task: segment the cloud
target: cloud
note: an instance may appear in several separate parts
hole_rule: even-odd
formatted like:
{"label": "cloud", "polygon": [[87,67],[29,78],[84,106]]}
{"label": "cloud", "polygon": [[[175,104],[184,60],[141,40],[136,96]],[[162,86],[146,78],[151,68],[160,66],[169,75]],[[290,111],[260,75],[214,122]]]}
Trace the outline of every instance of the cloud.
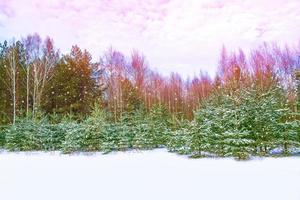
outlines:
{"label": "cloud", "polygon": [[208,71],[211,75],[215,71],[221,46],[226,45],[229,49],[233,50],[239,47],[250,49],[264,41],[276,41],[280,44],[295,44],[299,41],[300,22],[300,0],[191,0],[187,1],[177,0],[154,0],[150,1],[130,0],[97,0],[93,1],[77,0],[72,1],[62,0],[25,0],[21,1],[15,0],[0,0],[0,40],[8,39],[14,36],[17,38],[36,31],[43,36],[49,35],[54,38],[57,46],[61,48],[62,52],[67,52],[75,42],[82,47],[88,49],[97,60],[107,47],[112,46],[128,54],[134,49],[139,49],[146,55],[151,66],[166,74],[173,70],[185,75],[198,74],[200,70]]}

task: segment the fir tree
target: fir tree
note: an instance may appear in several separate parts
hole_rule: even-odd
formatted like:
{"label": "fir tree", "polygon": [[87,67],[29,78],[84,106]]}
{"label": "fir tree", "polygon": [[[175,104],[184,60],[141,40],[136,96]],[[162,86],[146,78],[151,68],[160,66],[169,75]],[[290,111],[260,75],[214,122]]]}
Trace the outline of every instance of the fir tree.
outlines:
{"label": "fir tree", "polygon": [[108,123],[103,127],[105,127],[105,131],[103,134],[103,138],[101,147],[101,151],[105,153],[109,153],[109,152],[118,150],[119,145],[119,139],[118,135],[119,131],[119,127],[117,127],[115,123]]}
{"label": "fir tree", "polygon": [[106,122],[106,117],[105,113],[101,109],[99,105],[95,104],[92,112],[90,116],[84,121],[84,125],[86,128],[84,132],[85,134],[83,139],[82,148],[86,151],[99,151],[101,148],[101,144],[103,141],[103,136],[104,130],[105,132],[104,126]]}
{"label": "fir tree", "polygon": [[155,142],[155,137],[152,129],[150,123],[151,123],[148,117],[149,116],[144,116],[147,114],[143,112],[139,112],[135,115],[134,119],[133,134],[134,132],[133,144],[133,148],[140,149],[152,149],[157,145]]}
{"label": "fir tree", "polygon": [[191,138],[189,133],[190,129],[186,128],[181,128],[181,129],[173,131],[171,133],[168,140],[167,145],[168,150],[172,152],[176,152],[180,154],[190,154],[191,152],[189,143],[190,143]]}
{"label": "fir tree", "polygon": [[99,97],[100,90],[97,86],[96,81],[92,77],[94,71],[97,66],[97,64],[91,62],[91,56],[87,51],[82,51],[75,45],[72,49],[70,54],[63,57],[58,64],[54,67],[53,72],[54,74],[52,79],[50,80],[45,88],[44,104],[43,107],[48,113],[62,113],[60,114],[72,113],[84,115],[88,114],[90,111],[90,107],[93,103],[97,96]]}
{"label": "fir tree", "polygon": [[159,147],[167,145],[166,144],[172,127],[171,116],[169,112],[168,112],[165,106],[161,105],[154,105],[150,111],[149,118],[149,124],[151,128],[151,132],[153,136],[155,147]]}
{"label": "fir tree", "polygon": [[15,151],[27,151],[38,150],[42,150],[42,141],[38,130],[39,122],[37,122],[27,118],[23,119],[18,119],[15,124],[10,127],[10,128],[6,130],[6,142],[5,146],[8,150]]}

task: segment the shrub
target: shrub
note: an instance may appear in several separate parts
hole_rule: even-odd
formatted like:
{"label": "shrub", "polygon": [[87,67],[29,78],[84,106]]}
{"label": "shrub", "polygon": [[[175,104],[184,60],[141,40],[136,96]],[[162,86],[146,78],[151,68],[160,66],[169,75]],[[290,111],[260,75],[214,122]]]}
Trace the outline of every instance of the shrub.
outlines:
{"label": "shrub", "polygon": [[8,150],[13,151],[27,151],[38,150],[42,150],[42,141],[38,132],[38,126],[39,126],[38,122],[36,122],[30,119],[24,119],[16,121],[16,124],[7,129],[6,134],[6,144],[5,146]]}

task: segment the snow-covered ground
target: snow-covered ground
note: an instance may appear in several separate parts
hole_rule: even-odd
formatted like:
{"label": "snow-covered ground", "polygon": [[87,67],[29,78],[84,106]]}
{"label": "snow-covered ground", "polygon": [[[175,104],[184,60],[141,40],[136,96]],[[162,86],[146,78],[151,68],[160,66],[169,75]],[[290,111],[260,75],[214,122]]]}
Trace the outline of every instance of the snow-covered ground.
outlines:
{"label": "snow-covered ground", "polygon": [[7,200],[106,200],[112,199],[119,200],[178,200],[227,200],[300,200],[300,157],[254,159],[250,161],[236,161],[232,159],[214,159],[210,158],[200,159],[190,159],[170,153],[163,149],[138,152],[121,152],[104,155],[99,153],[91,155],[62,155],[57,152],[47,153],[10,153],[4,152],[0,153],[0,199]]}

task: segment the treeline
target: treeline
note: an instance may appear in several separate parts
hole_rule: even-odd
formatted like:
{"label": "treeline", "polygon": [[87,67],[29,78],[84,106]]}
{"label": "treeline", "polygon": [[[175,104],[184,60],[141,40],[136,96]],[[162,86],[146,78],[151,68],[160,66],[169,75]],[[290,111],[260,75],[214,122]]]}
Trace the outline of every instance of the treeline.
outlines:
{"label": "treeline", "polygon": [[197,156],[214,155],[246,158],[252,155],[269,155],[277,149],[286,154],[299,147],[300,137],[299,118],[300,84],[300,48],[283,47],[265,43],[246,54],[241,50],[229,53],[224,46],[221,52],[218,70],[214,79],[203,73],[198,76],[184,80],[175,72],[167,78],[150,69],[144,56],[137,51],[133,51],[129,58],[120,52],[111,48],[106,51],[98,62],[93,62],[90,53],[74,45],[69,54],[61,55],[50,37],[43,40],[36,33],[18,41],[4,42],[0,45],[0,121],[1,125],[0,144],[8,150],[61,150],[65,152],[82,151],[104,151],[134,149],[149,149],[157,147],[166,147],[173,151]]}
{"label": "treeline", "polygon": [[1,107],[0,120],[1,124],[13,123],[17,117],[36,115],[36,113],[59,114],[63,115],[71,113],[80,118],[86,117],[91,111],[91,105],[99,104],[109,112],[112,120],[118,121],[123,114],[133,111],[142,107],[148,111],[155,105],[164,105],[172,115],[174,119],[192,119],[194,109],[198,107],[200,102],[209,95],[213,85],[212,79],[204,73],[190,80],[183,80],[180,75],[173,73],[168,77],[164,77],[149,68],[144,56],[136,50],[132,52],[131,56],[127,57],[122,53],[114,49],[110,48],[102,55],[98,62],[93,62],[90,53],[81,49],[77,46],[73,46],[70,53],[63,55],[55,48],[53,40],[49,38],[42,40],[38,34],[32,34],[18,41],[4,42],[0,45],[0,76]]}

